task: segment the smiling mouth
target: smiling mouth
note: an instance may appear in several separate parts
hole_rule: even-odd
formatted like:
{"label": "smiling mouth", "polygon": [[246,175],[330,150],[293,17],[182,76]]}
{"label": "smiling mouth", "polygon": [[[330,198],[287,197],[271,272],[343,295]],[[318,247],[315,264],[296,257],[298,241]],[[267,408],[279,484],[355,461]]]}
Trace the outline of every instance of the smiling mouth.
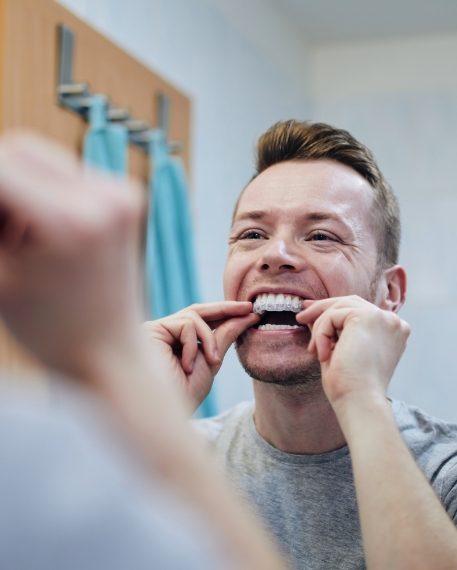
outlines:
{"label": "smiling mouth", "polygon": [[261,321],[252,328],[262,331],[282,331],[300,329],[306,328],[297,323],[295,315],[303,309],[303,298],[294,295],[262,293],[255,298],[253,305],[253,312],[257,314],[261,315]]}

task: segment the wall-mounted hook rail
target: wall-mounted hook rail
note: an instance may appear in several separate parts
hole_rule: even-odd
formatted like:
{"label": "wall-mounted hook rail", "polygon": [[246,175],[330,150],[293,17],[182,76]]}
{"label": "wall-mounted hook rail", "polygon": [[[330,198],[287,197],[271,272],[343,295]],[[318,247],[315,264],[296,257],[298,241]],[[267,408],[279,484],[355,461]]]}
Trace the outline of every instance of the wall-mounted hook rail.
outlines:
{"label": "wall-mounted hook rail", "polygon": [[[57,91],[58,101],[60,105],[77,113],[86,121],[88,117],[88,111],[94,94],[90,92],[89,83],[74,82],[73,77],[74,46],[75,42],[74,34],[71,29],[64,25],[59,25],[58,30],[59,54],[58,80]],[[112,106],[107,96],[105,96],[107,108],[107,120],[124,124],[128,130],[130,142],[147,151],[152,127],[146,122],[132,118],[128,109]],[[169,98],[163,94],[158,95],[158,120],[159,126],[167,136],[169,123]],[[182,148],[182,144],[177,142],[169,144],[170,152],[179,152]]]}

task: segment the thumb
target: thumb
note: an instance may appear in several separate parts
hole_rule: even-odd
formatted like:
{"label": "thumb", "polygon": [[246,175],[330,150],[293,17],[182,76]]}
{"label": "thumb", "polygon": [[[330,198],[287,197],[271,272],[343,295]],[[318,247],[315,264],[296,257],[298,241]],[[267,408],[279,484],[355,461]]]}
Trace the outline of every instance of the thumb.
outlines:
{"label": "thumb", "polygon": [[238,337],[250,327],[259,322],[261,316],[251,313],[244,317],[239,317],[228,319],[216,329],[214,333],[220,358],[222,359],[230,346]]}

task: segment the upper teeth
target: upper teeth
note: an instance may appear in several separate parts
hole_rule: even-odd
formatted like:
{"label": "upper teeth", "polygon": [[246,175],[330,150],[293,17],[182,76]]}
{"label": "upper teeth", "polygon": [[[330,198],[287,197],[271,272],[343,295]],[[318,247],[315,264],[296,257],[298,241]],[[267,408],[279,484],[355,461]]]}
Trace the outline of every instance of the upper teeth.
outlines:
{"label": "upper teeth", "polygon": [[300,312],[302,309],[302,305],[303,299],[297,296],[280,294],[259,294],[254,302],[253,309],[254,313],[262,314],[266,311],[290,311],[296,313]]}

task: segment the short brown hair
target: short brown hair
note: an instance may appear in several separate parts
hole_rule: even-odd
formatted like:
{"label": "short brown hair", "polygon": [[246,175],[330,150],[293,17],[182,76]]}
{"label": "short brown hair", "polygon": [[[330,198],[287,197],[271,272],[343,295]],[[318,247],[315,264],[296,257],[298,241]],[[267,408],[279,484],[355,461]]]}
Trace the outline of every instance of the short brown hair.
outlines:
{"label": "short brown hair", "polygon": [[378,167],[372,152],[357,140],[347,131],[322,123],[300,122],[293,119],[276,123],[260,137],[257,144],[255,177],[274,164],[291,160],[305,160],[328,159],[337,161],[350,167],[360,174],[372,187],[374,194],[374,212],[378,227],[378,261],[383,266],[395,265],[398,261],[401,231],[399,205],[394,193]]}

